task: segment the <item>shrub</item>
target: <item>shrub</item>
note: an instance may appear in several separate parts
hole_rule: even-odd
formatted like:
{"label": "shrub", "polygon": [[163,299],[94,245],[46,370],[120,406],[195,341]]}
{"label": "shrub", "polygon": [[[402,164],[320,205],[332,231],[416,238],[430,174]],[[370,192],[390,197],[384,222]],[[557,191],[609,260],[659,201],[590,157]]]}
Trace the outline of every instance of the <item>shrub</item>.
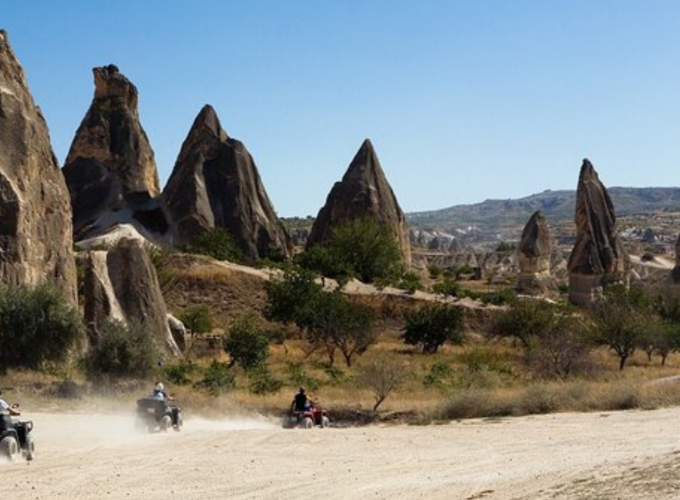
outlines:
{"label": "shrub", "polygon": [[421,280],[419,275],[413,272],[408,272],[403,274],[398,284],[398,288],[405,290],[410,294],[414,294],[418,290],[422,289],[422,285]]}
{"label": "shrub", "polygon": [[481,300],[483,304],[488,305],[498,305],[498,306],[512,303],[516,296],[514,290],[510,288],[506,288],[501,290],[486,293],[481,295]]}
{"label": "shrub", "polygon": [[231,359],[229,366],[231,367],[237,364],[246,370],[252,369],[264,363],[269,355],[269,337],[265,331],[259,326],[257,319],[254,315],[245,315],[237,320],[229,327],[224,344],[224,349],[229,355]]}
{"label": "shrub", "polygon": [[273,376],[271,372],[266,365],[263,364],[253,369],[248,372],[249,384],[249,391],[254,394],[261,395],[278,392],[283,386],[283,382]]}
{"label": "shrub", "polygon": [[439,279],[442,275],[444,271],[441,267],[433,264],[429,266],[428,267],[428,271],[431,279]]}
{"label": "shrub", "polygon": [[423,384],[426,386],[441,388],[446,388],[451,385],[454,373],[450,365],[444,362],[436,362],[430,369],[423,379]]}
{"label": "shrub", "polygon": [[12,286],[0,285],[0,372],[12,367],[21,367],[33,369],[43,368],[46,363],[57,363],[64,362],[85,337],[85,328],[77,310],[71,307],[59,289],[52,285],[46,284],[33,289]]}
{"label": "shrub", "polygon": [[166,366],[164,370],[164,378],[169,382],[175,385],[187,385],[191,382],[190,375],[196,371],[196,364],[187,360],[180,363]]}
{"label": "shrub", "polygon": [[384,357],[380,357],[371,363],[360,367],[359,374],[360,381],[373,392],[375,403],[372,409],[375,412],[391,393],[399,387],[405,378],[406,374],[404,366],[394,361]]}
{"label": "shrub", "polygon": [[127,325],[119,321],[112,320],[104,323],[98,332],[97,338],[84,357],[84,365],[86,373],[92,378],[109,377],[114,379],[130,377],[144,378],[152,374],[156,369],[160,356],[159,350],[152,336],[146,327],[142,324],[134,323]]}
{"label": "shrub", "polygon": [[238,262],[243,260],[243,256],[242,252],[231,233],[225,228],[218,227],[202,232],[193,243],[181,249],[186,252],[210,256],[218,260],[226,260],[234,262]]}
{"label": "shrub", "polygon": [[406,344],[421,346],[423,353],[435,353],[441,345],[448,341],[454,344],[461,344],[463,340],[462,334],[463,322],[463,312],[460,307],[441,304],[429,304],[412,311],[408,311],[405,315],[406,325],[403,332],[403,339]]}
{"label": "shrub", "polygon": [[458,283],[452,280],[447,278],[441,282],[434,284],[432,288],[432,292],[441,294],[445,296],[456,297],[460,297],[463,295],[461,287]]}
{"label": "shrub", "polygon": [[319,380],[309,375],[304,369],[300,363],[292,362],[287,362],[288,376],[289,382],[293,385],[302,386],[314,391],[318,389],[321,384]]}
{"label": "shrub", "polygon": [[193,306],[186,309],[180,313],[179,318],[192,333],[199,334],[209,333],[213,330],[214,326],[212,315],[210,309],[205,306]]}
{"label": "shrub", "polygon": [[228,392],[235,387],[235,383],[234,376],[231,372],[227,363],[219,362],[214,359],[205,372],[202,380],[195,384],[196,387],[204,389],[214,396]]}

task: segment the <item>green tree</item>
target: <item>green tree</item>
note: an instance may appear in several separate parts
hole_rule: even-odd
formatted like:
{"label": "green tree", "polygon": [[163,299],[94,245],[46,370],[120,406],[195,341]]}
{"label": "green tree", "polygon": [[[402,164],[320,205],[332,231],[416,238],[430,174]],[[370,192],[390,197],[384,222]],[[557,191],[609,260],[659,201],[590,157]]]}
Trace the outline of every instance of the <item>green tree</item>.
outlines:
{"label": "green tree", "polygon": [[84,357],[83,362],[87,374],[92,378],[108,377],[114,379],[132,377],[143,378],[153,373],[157,366],[160,356],[160,352],[151,334],[145,326],[138,323],[126,324],[119,321],[112,320],[104,323],[99,329],[96,342],[94,342]]}
{"label": "green tree", "polygon": [[591,309],[592,328],[591,332],[593,341],[597,344],[605,346],[614,351],[619,358],[619,369],[623,370],[628,359],[642,342],[651,309],[651,304],[648,296],[641,290],[634,289],[628,290],[619,284],[605,289],[604,295]]}
{"label": "green tree", "polygon": [[248,370],[255,368],[264,364],[269,356],[269,337],[265,331],[259,325],[256,316],[250,314],[238,318],[229,328],[224,343],[224,349],[229,355],[231,359],[229,367],[233,367],[236,364],[240,365],[243,369]]}
{"label": "green tree", "polygon": [[522,298],[513,302],[508,309],[498,315],[491,329],[491,335],[498,337],[508,337],[518,340],[524,348],[529,348],[533,338],[540,338],[545,336],[551,331],[556,329],[560,316],[555,306],[542,300]]}
{"label": "green tree", "polygon": [[429,304],[405,313],[406,325],[403,332],[403,339],[406,344],[421,346],[423,353],[434,354],[446,341],[454,344],[461,344],[463,340],[462,332],[464,321],[463,311],[460,307],[443,304]]}
{"label": "green tree", "polygon": [[311,271],[298,268],[288,270],[279,278],[273,278],[266,283],[266,292],[267,296],[264,313],[266,319],[283,323],[300,325],[310,313],[311,304],[318,294],[323,292],[322,286],[315,281],[315,276]]}
{"label": "green tree", "polygon": [[243,254],[232,234],[226,228],[216,227],[215,228],[203,231],[194,242],[183,249],[185,252],[210,256],[218,260],[226,260],[234,262],[238,262],[243,260]]}
{"label": "green tree", "polygon": [[39,369],[46,363],[66,361],[71,353],[76,349],[85,337],[85,328],[78,311],[69,304],[60,290],[51,284],[45,284],[32,289],[24,287],[9,286],[2,284],[0,288],[0,372],[12,367]]}
{"label": "green tree", "polygon": [[195,387],[201,388],[207,390],[211,395],[216,396],[227,392],[235,387],[235,379],[227,364],[213,360],[205,372],[203,379],[196,383]]}
{"label": "green tree", "polygon": [[196,334],[202,334],[211,332],[213,330],[214,326],[212,315],[210,309],[205,306],[191,306],[180,313],[179,318],[189,330]]}

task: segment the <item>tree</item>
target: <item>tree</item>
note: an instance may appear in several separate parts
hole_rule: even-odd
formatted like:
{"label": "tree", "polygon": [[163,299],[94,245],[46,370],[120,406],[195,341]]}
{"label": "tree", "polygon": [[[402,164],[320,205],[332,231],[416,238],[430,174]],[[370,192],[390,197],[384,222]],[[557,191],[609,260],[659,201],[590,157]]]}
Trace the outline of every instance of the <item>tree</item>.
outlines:
{"label": "tree", "polygon": [[377,333],[373,328],[373,316],[367,309],[354,305],[338,290],[330,293],[322,292],[316,295],[308,311],[310,313],[300,318],[299,326],[306,330],[308,342],[314,346],[326,348],[331,366],[334,362],[334,354],[336,349],[340,350],[348,367],[351,366],[353,357],[364,353],[377,337]]}
{"label": "tree", "polygon": [[179,318],[192,333],[197,334],[202,334],[211,332],[213,330],[214,326],[212,315],[209,308],[205,306],[191,306],[180,313]]}
{"label": "tree", "polygon": [[462,331],[464,320],[463,312],[460,307],[443,304],[428,304],[405,314],[406,325],[403,334],[405,344],[421,346],[423,353],[435,353],[441,345],[448,341],[454,344],[461,344],[463,340]]}
{"label": "tree", "polygon": [[403,366],[393,360],[381,357],[370,364],[365,365],[360,368],[359,373],[360,381],[373,392],[375,403],[372,410],[375,412],[390,394],[400,386],[405,378],[405,371]]}
{"label": "tree", "polygon": [[71,353],[79,346],[85,336],[85,328],[78,311],[69,304],[59,289],[50,284],[41,285],[33,289],[23,287],[9,286],[2,284],[0,288],[0,372],[12,367],[39,369],[46,363],[66,361]]}
{"label": "tree", "polygon": [[229,367],[239,364],[243,369],[248,370],[255,368],[264,364],[269,355],[269,338],[265,331],[259,326],[257,319],[254,315],[245,315],[238,319],[229,327],[224,344],[224,349],[229,355],[231,359]]}
{"label": "tree", "polygon": [[627,360],[641,343],[649,315],[651,312],[649,298],[640,290],[628,290],[618,284],[605,289],[605,295],[591,308],[592,336],[595,343],[606,346],[617,354],[619,358],[619,369],[623,370]]}
{"label": "tree", "polygon": [[266,285],[267,297],[265,316],[268,320],[295,324],[304,332],[305,338],[314,350],[324,348],[330,363],[334,363],[336,350],[340,350],[349,367],[354,357],[363,353],[375,340],[377,333],[372,327],[373,319],[368,310],[353,304],[338,290],[331,292],[324,291],[321,285],[316,282],[312,273],[307,270],[293,269],[286,272],[281,279],[273,279]]}
{"label": "tree", "polygon": [[494,323],[491,330],[492,336],[513,338],[519,341],[524,348],[529,348],[534,337],[545,337],[547,333],[556,329],[559,316],[556,306],[542,300],[528,299],[516,299],[506,311],[499,314]]}
{"label": "tree", "polygon": [[144,378],[152,374],[156,367],[160,358],[160,352],[152,336],[144,325],[136,323],[128,325],[119,321],[111,320],[106,322],[99,328],[97,340],[90,348],[84,357],[83,362],[87,374],[93,378],[108,377],[115,379],[130,377]]}
{"label": "tree", "polygon": [[335,228],[330,241],[321,245],[321,249],[314,250],[315,246],[306,252],[309,256],[300,258],[300,264],[311,269],[333,278],[355,277],[364,282],[369,283],[379,280],[396,281],[401,274],[401,253],[395,236],[389,226],[370,218],[364,218],[347,222]]}
{"label": "tree", "polygon": [[194,242],[183,249],[186,252],[210,256],[218,260],[226,260],[236,262],[243,260],[243,254],[232,234],[226,228],[216,227],[201,232]]}

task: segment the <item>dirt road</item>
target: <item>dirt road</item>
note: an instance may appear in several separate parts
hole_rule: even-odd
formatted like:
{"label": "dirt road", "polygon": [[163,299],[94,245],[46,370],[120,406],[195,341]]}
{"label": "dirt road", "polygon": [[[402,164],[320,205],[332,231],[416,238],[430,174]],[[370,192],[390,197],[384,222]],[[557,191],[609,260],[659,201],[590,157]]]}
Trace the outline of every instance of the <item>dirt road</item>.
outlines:
{"label": "dirt road", "polygon": [[215,422],[189,418],[182,433],[146,435],[134,432],[132,418],[127,416],[80,414],[24,414],[37,424],[34,433],[38,447],[37,459],[29,464],[22,462],[0,464],[0,497],[24,500],[67,498],[72,499],[269,499],[315,498],[325,499],[470,499],[500,500],[645,498],[651,500],[680,498],[680,408],[650,411],[586,414],[565,414],[495,420],[472,420],[447,425],[379,427],[341,429],[283,430],[273,423],[258,421],[233,421]]}

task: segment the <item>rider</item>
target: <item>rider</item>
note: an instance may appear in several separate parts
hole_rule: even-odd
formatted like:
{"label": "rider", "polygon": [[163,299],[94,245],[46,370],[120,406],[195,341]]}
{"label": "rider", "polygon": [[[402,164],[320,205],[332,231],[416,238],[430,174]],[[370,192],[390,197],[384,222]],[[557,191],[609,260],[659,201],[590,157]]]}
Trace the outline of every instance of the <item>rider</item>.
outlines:
{"label": "rider", "polygon": [[154,386],[154,388],[151,394],[151,397],[159,401],[172,401],[175,400],[164,391],[164,386],[161,381],[157,381]]}
{"label": "rider", "polygon": [[0,387],[0,430],[8,428],[12,426],[11,416],[18,416],[22,413],[15,407],[11,407],[2,397],[2,390]]}
{"label": "rider", "polygon": [[307,397],[304,387],[299,387],[298,391],[295,395],[291,404],[291,412],[304,412],[310,410],[314,404],[312,400]]}

